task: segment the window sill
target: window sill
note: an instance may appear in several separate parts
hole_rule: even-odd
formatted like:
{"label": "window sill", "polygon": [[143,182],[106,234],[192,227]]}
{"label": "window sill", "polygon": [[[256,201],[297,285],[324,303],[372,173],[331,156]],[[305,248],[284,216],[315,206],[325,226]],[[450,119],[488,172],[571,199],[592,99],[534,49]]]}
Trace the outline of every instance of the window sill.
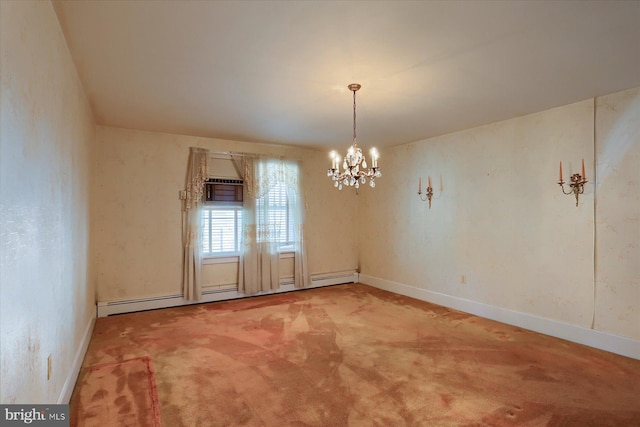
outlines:
{"label": "window sill", "polygon": [[[239,255],[229,255],[225,256],[203,257],[201,265],[217,264],[234,263],[239,262]],[[292,251],[284,251],[279,254],[279,258],[282,259],[294,258],[296,254]]]}
{"label": "window sill", "polygon": [[239,262],[239,256],[237,255],[228,255],[226,256],[225,256],[206,257],[202,259],[202,265],[215,264],[235,263]]}

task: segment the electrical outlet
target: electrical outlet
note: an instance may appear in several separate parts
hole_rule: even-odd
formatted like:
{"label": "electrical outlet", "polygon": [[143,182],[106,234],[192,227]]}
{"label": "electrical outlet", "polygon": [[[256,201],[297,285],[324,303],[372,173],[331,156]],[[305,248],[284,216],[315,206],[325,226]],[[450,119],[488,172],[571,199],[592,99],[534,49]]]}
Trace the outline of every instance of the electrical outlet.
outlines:
{"label": "electrical outlet", "polygon": [[48,357],[47,362],[47,380],[50,380],[52,375],[52,355],[51,353]]}
{"label": "electrical outlet", "polygon": [[463,284],[466,284],[466,277],[463,273],[463,275],[461,275],[461,282],[459,283]]}

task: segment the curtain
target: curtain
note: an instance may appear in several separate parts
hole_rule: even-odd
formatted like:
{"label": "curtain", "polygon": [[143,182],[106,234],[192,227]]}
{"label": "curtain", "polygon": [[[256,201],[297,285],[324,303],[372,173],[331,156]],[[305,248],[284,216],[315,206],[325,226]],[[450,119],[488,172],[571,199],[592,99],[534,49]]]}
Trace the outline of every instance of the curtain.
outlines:
{"label": "curtain", "polygon": [[[250,204],[248,198],[247,179],[250,179],[250,176],[247,176],[246,170],[254,164],[248,165],[247,162],[249,159],[242,156],[237,156],[231,155],[233,164],[236,171],[243,181],[243,227],[240,248],[241,248],[239,256],[238,269],[238,289],[240,292],[253,293],[245,290],[244,259],[245,258],[244,253],[245,251],[244,246],[246,239],[244,236],[246,233],[247,216],[247,211]],[[249,283],[256,283],[254,278],[249,278]]]}
{"label": "curtain", "polygon": [[[279,247],[282,242],[283,235],[290,234],[295,254],[294,267],[294,279],[296,288],[310,285],[310,275],[308,274],[304,236],[304,208],[301,190],[298,165],[296,161],[259,157],[253,158],[245,157],[243,163],[245,192],[243,217],[244,227],[239,277],[239,291],[245,293],[253,293],[278,289],[280,280],[279,263]],[[273,220],[277,214],[267,200],[268,193],[278,186],[284,186],[286,192],[288,225],[292,229],[289,233],[282,230],[283,222]]]}
{"label": "curtain", "polygon": [[270,225],[264,223],[260,224],[259,220],[266,218],[264,210],[266,204],[258,202],[268,190],[268,183],[263,175],[265,159],[245,157],[243,164],[244,168],[244,179],[245,193],[243,211],[242,258],[242,269],[239,273],[239,282],[238,287],[239,291],[248,294],[278,289],[279,285],[279,260],[278,243],[275,239],[276,233]]}
{"label": "curtain", "polygon": [[186,300],[201,300],[201,264],[202,258],[201,237],[201,209],[204,184],[207,177],[207,164],[208,150],[191,146],[189,155],[182,214],[183,229],[182,233],[183,243],[183,295]]}
{"label": "curtain", "polygon": [[293,240],[294,262],[294,286],[298,288],[309,286],[311,283],[310,273],[308,269],[307,256],[307,247],[304,234],[305,224],[305,208],[304,199],[302,191],[302,184],[298,164],[294,164],[298,172],[297,188],[294,186],[287,186],[287,197],[290,209],[292,213]]}

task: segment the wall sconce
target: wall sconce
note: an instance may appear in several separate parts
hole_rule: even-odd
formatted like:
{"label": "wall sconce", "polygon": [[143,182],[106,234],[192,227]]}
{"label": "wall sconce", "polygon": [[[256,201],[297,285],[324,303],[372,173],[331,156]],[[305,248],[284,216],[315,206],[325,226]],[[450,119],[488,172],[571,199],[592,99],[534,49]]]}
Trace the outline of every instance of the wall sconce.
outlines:
{"label": "wall sconce", "polygon": [[576,207],[578,206],[579,200],[579,195],[584,194],[584,184],[587,183],[585,171],[584,159],[582,159],[582,174],[576,173],[570,176],[571,183],[569,184],[570,190],[566,192],[564,187],[563,174],[562,163],[560,160],[559,175],[559,180],[558,184],[561,186],[562,192],[566,195],[574,194],[576,201]]}
{"label": "wall sconce", "polygon": [[428,176],[428,184],[426,188],[425,189],[425,194],[426,198],[422,199],[422,194],[421,185],[422,187],[421,177],[419,178],[418,191],[419,198],[423,201],[427,201],[428,199],[429,209],[431,209],[431,206],[433,194],[433,190],[430,176]]}

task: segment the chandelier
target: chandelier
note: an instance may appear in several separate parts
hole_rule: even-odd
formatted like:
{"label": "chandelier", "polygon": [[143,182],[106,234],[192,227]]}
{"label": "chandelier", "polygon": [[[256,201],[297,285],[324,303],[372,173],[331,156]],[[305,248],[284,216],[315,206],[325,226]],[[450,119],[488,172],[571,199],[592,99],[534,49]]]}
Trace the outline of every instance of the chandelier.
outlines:
{"label": "chandelier", "polygon": [[382,176],[377,164],[379,156],[375,148],[371,148],[371,168],[367,170],[367,163],[361,149],[357,146],[356,135],[356,92],[361,88],[361,84],[349,84],[348,88],[353,92],[353,142],[342,162],[343,171],[340,173],[340,164],[341,160],[338,154],[334,150],[330,154],[332,161],[332,166],[327,172],[327,176],[332,178],[335,187],[342,191],[343,186],[351,186],[358,189],[361,184],[365,185],[369,177],[369,184],[372,188],[375,187],[375,178]]}

